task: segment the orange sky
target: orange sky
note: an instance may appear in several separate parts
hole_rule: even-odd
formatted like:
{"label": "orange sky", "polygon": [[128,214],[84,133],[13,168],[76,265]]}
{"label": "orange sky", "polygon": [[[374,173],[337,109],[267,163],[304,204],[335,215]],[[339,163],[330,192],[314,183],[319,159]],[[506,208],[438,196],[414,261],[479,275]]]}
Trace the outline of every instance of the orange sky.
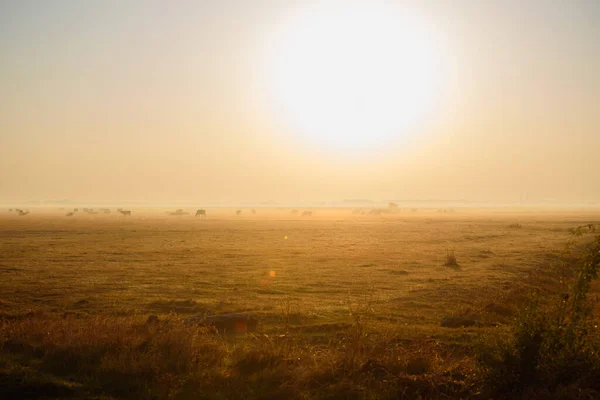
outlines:
{"label": "orange sky", "polygon": [[261,69],[270,62],[259,58],[279,22],[307,2],[255,1],[184,1],[173,4],[160,1],[65,1],[44,2],[8,0],[0,4],[0,203],[52,199],[70,199],[76,201],[213,202],[342,200],[347,198],[392,199],[464,199],[476,201],[581,202],[600,201],[600,112],[600,25],[600,3],[593,0],[563,1],[455,1],[397,2],[414,8],[444,38],[444,52],[454,67],[448,89],[435,112],[410,130],[378,146],[345,154],[325,146],[291,127],[271,106]]}

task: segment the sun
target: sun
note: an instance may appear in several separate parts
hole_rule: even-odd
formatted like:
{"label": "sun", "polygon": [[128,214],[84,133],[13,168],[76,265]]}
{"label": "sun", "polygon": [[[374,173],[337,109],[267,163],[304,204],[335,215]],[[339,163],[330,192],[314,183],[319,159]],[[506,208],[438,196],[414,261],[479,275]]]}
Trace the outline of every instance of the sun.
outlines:
{"label": "sun", "polygon": [[406,137],[432,108],[439,94],[442,82],[442,59],[433,30],[414,13],[389,4],[373,2],[358,3],[319,3],[292,12],[272,34],[265,69],[269,78],[269,94],[276,113],[284,115],[287,123],[297,132],[332,149],[349,150],[385,145],[395,139]]}

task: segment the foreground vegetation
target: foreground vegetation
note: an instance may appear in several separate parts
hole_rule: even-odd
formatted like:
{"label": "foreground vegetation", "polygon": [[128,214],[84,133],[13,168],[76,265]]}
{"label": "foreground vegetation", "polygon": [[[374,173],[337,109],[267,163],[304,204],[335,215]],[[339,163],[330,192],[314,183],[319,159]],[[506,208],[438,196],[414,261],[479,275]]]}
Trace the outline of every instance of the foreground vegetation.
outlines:
{"label": "foreground vegetation", "polygon": [[[592,297],[594,281],[598,281],[600,266],[600,235],[596,235],[575,257],[571,249],[572,242],[568,244],[564,260],[553,268],[542,271],[546,276],[546,286],[532,288],[529,298],[523,303],[509,339],[495,343],[483,343],[479,355],[484,387],[491,393],[508,397],[596,398],[600,397],[600,304],[596,295]],[[585,232],[595,233],[597,227],[593,225],[573,229],[573,238],[583,236]],[[536,283],[544,282],[539,278]]]}
{"label": "foreground vegetation", "polygon": [[[206,248],[223,246],[219,254],[203,257],[236,267],[225,272],[214,270],[212,264],[194,269],[206,286],[205,292],[188,282],[193,271],[187,264],[193,251],[203,252],[197,241],[190,252],[180,248],[180,261],[167,272],[150,265],[143,270],[148,276],[130,270],[130,283],[116,296],[113,287],[123,287],[129,265],[150,261],[146,250],[156,246],[151,240],[184,240],[163,226],[159,235],[132,240],[133,232],[144,229],[143,222],[112,226],[88,220],[85,233],[115,241],[121,261],[131,256],[131,263],[97,262],[97,272],[80,264],[85,273],[68,275],[54,259],[69,264],[76,254],[106,252],[106,243],[81,246],[77,229],[62,229],[71,239],[55,246],[51,254],[42,253],[33,244],[60,238],[60,229],[53,227],[45,233],[36,226],[22,226],[16,239],[13,231],[0,266],[4,279],[0,284],[0,398],[123,398],[140,399],[253,398],[257,399],[306,398],[394,399],[433,398],[598,398],[600,378],[597,284],[600,240],[593,226],[574,230],[567,251],[559,250],[540,255],[537,248],[512,248],[530,269],[512,265],[508,256],[491,263],[517,235],[563,244],[569,237],[562,220],[542,229],[524,224],[515,232],[502,218],[492,223],[471,217],[455,217],[429,223],[426,219],[349,222],[339,229],[339,221],[281,222],[275,236],[306,234],[307,242],[329,229],[332,236],[322,238],[330,247],[309,253],[302,242],[285,250],[251,249],[252,239],[234,250],[222,242],[236,235],[230,221],[213,228],[219,241],[206,241]],[[395,249],[364,251],[369,238],[384,231],[388,239],[389,228],[399,229],[388,247],[414,231],[440,254],[426,271],[427,259],[415,257],[396,267]],[[241,335],[220,334],[209,328],[185,323],[187,315],[248,311],[261,320],[258,331]],[[302,276],[298,270],[269,266],[270,273],[245,286],[234,276],[251,272],[255,260],[239,262],[260,255],[273,263],[287,264],[283,251],[304,261],[303,267],[309,271],[303,280],[276,282],[280,275]],[[366,289],[361,282],[345,282],[345,271],[360,273],[366,270],[370,278]],[[150,279],[162,279],[152,296],[137,296]],[[244,228],[266,237],[275,227],[269,219],[258,228]],[[315,256],[323,267],[318,278],[306,258]],[[465,241],[478,243],[469,254],[457,233],[467,231]],[[439,242],[430,225],[448,235],[452,229],[452,239]],[[343,257],[345,241],[351,241],[357,255]],[[501,292],[492,285],[497,275],[504,282],[514,276]],[[165,246],[157,253],[173,263],[173,253]],[[101,278],[107,280],[116,273],[121,279],[103,287]],[[54,270],[37,267],[47,257]],[[410,280],[415,287],[407,295],[404,283]],[[395,296],[380,295],[389,285]],[[372,229],[366,236],[358,237],[357,224],[361,231]],[[149,314],[158,314],[158,323],[147,320]],[[487,291],[477,282],[487,278]],[[309,286],[317,278],[322,287]],[[180,229],[188,239],[190,230]]]}

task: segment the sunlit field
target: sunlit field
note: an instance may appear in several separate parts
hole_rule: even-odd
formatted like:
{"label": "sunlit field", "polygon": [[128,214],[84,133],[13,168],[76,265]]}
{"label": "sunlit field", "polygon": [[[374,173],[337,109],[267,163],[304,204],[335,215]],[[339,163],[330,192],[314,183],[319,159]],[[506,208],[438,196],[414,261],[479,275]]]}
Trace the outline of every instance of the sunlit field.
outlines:
{"label": "sunlit field", "polygon": [[31,1],[5,0],[0,5],[0,400],[44,399],[145,400],[427,400],[439,399],[600,400],[600,112],[600,1],[427,0],[112,1],[94,0]]}
{"label": "sunlit field", "polygon": [[[32,399],[53,389],[56,395],[105,398],[229,398],[242,392],[245,398],[355,398],[473,397],[477,391],[476,343],[483,337],[507,335],[531,286],[547,285],[552,276],[539,273],[559,263],[573,227],[600,221],[599,212],[496,209],[401,209],[374,215],[350,209],[311,209],[312,215],[301,216],[306,209],[243,209],[239,216],[234,209],[207,209],[207,215],[170,215],[167,209],[132,209],[132,215],[79,213],[67,218],[64,210],[36,210],[25,216],[3,211],[0,222],[0,381],[7,397],[30,389]],[[198,315],[198,319],[228,313],[245,313],[259,321],[255,331],[223,332],[190,323],[185,318]],[[145,324],[150,315],[158,316],[158,324]]]}

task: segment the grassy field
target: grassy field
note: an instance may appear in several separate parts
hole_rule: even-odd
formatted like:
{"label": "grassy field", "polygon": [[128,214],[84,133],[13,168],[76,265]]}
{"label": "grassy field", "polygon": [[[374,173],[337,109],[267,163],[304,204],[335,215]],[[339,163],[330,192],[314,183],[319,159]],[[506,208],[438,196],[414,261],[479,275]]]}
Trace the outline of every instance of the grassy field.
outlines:
{"label": "grassy field", "polygon": [[[424,209],[380,215],[353,214],[349,209],[317,209],[312,216],[292,215],[289,209],[257,209],[256,215],[245,209],[238,217],[232,209],[209,209],[207,218],[190,215],[172,216],[159,209],[133,209],[132,215],[79,213],[67,218],[61,210],[36,210],[23,217],[4,211],[0,217],[0,389],[5,398],[71,397],[84,398],[353,398],[481,398],[475,348],[481,340],[508,335],[529,288],[554,278],[533,273],[558,263],[572,227],[600,221],[600,212],[457,209],[451,212]],[[223,335],[182,322],[191,315],[213,315],[233,312],[250,314],[258,320],[258,331],[244,335]],[[442,319],[457,316],[476,324],[469,327],[441,327]],[[158,315],[160,324],[150,327],[144,323],[149,315]],[[456,256],[456,264],[447,262],[449,254]]]}

